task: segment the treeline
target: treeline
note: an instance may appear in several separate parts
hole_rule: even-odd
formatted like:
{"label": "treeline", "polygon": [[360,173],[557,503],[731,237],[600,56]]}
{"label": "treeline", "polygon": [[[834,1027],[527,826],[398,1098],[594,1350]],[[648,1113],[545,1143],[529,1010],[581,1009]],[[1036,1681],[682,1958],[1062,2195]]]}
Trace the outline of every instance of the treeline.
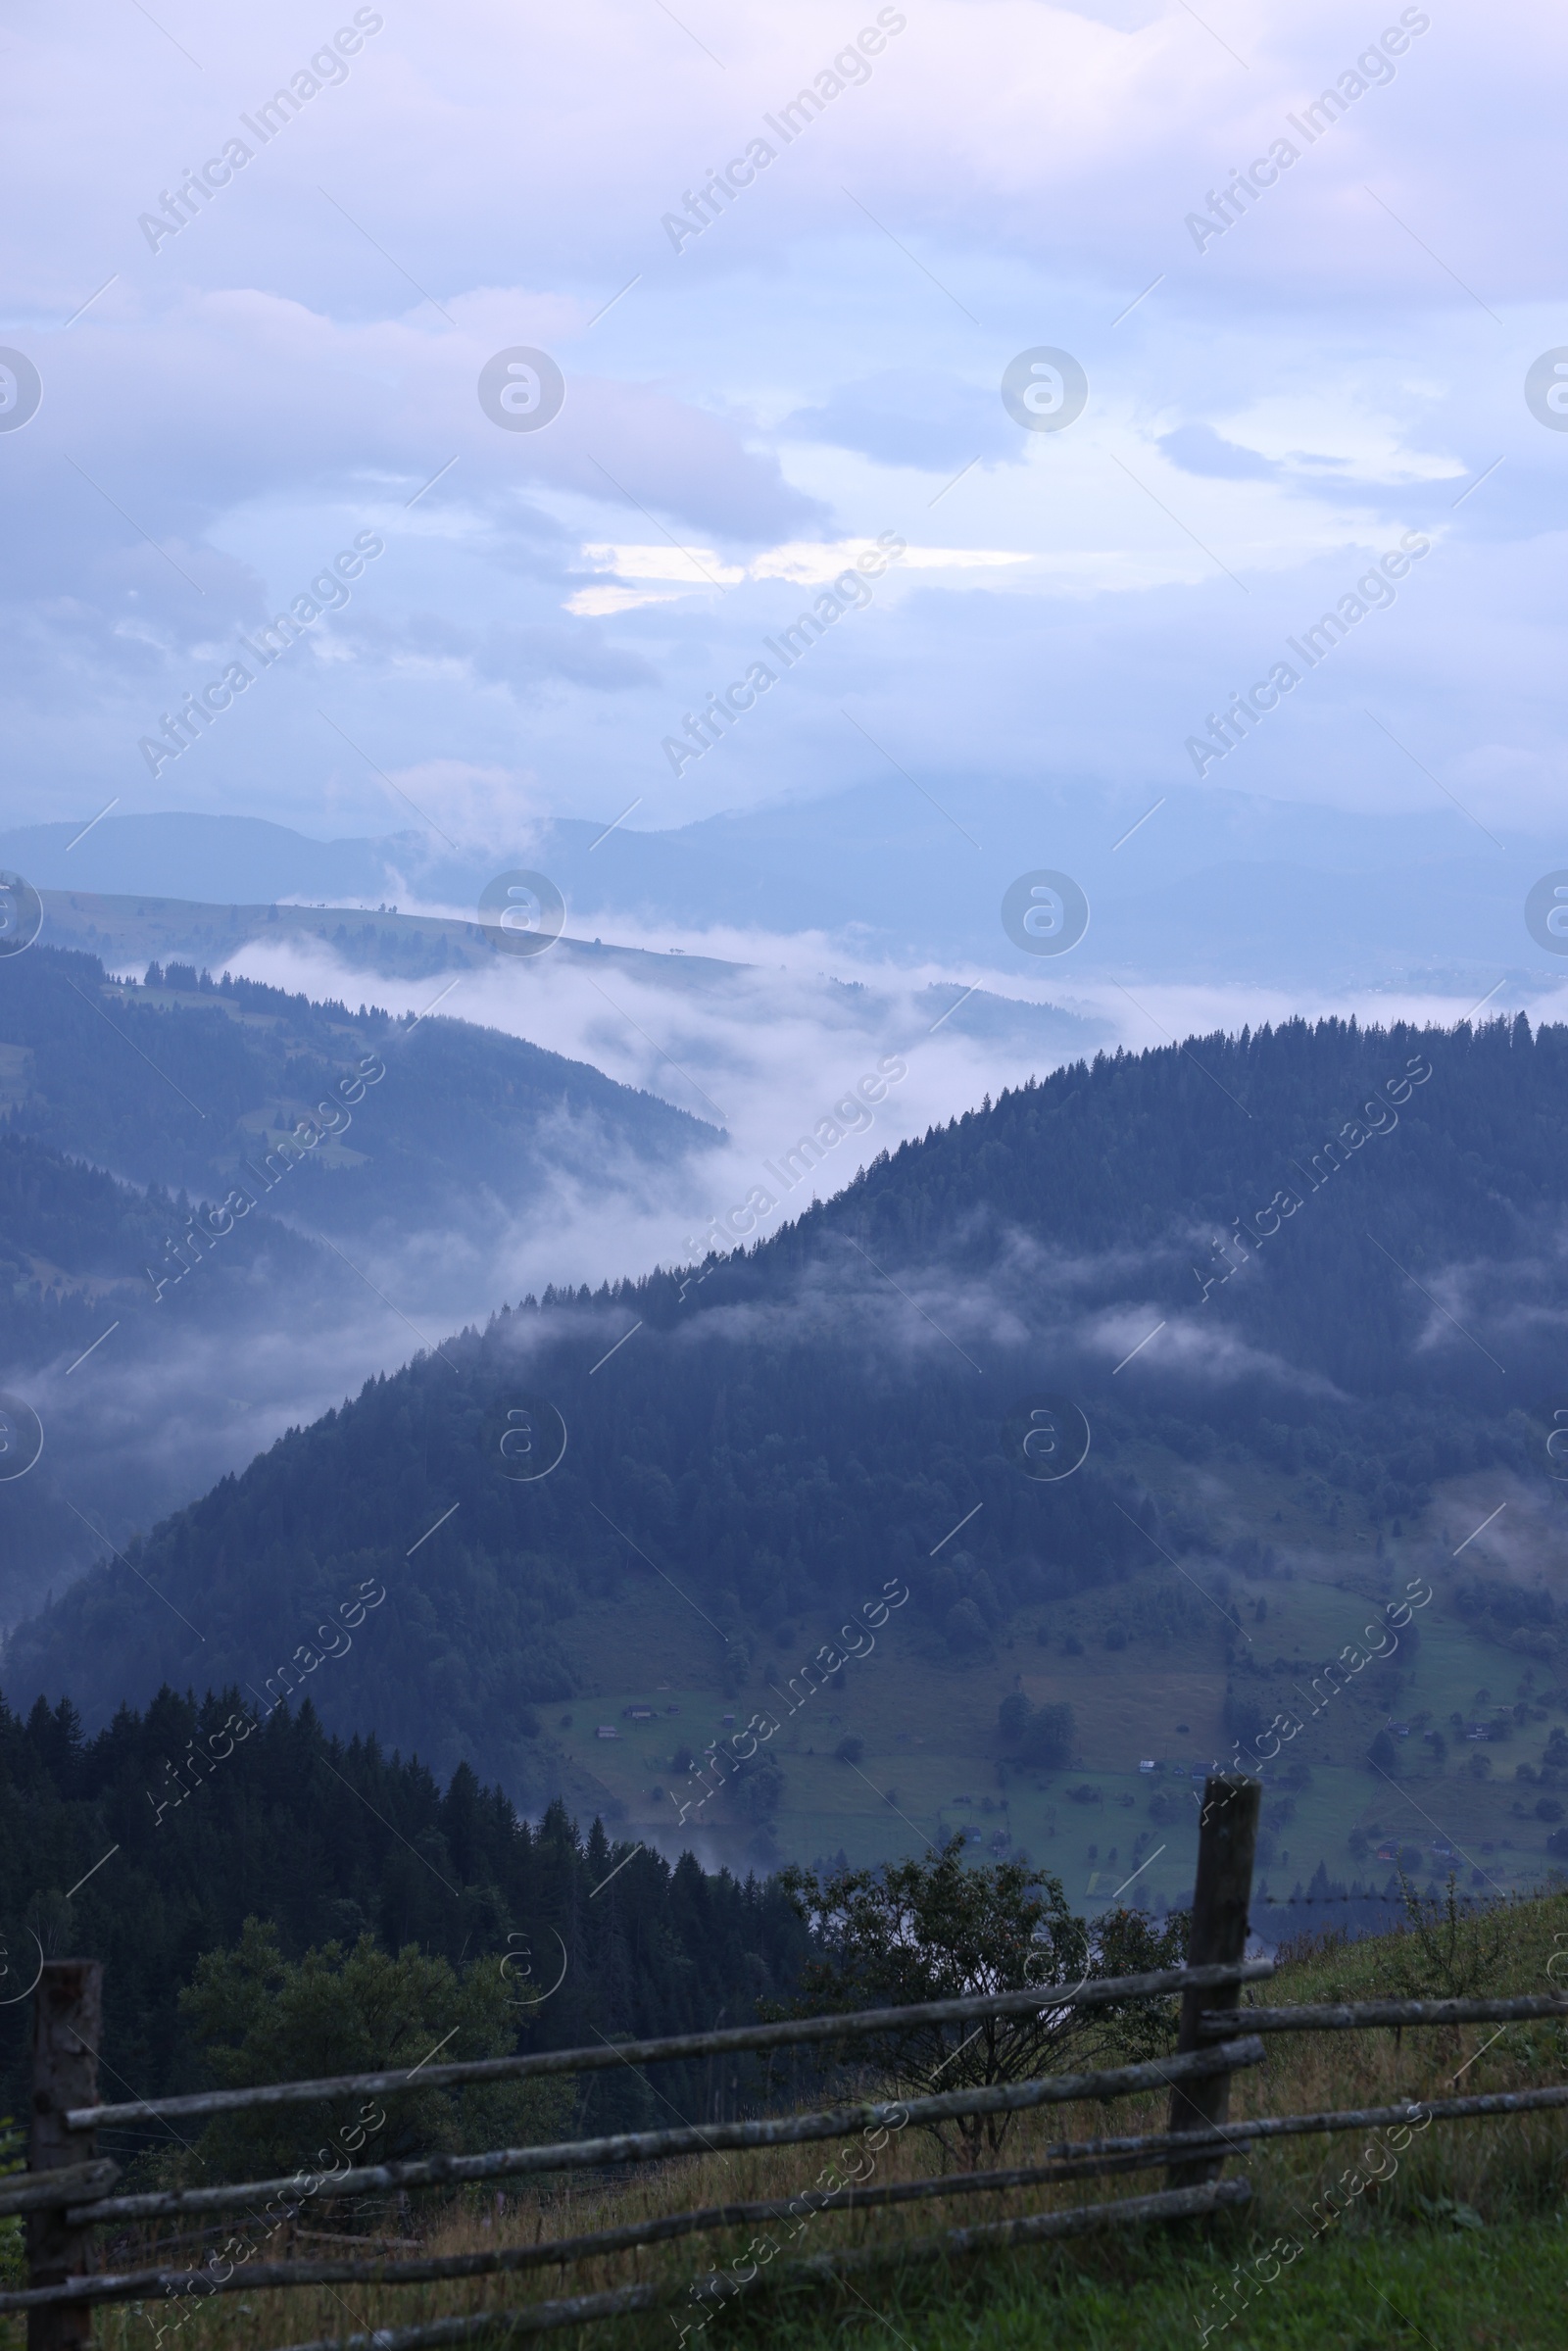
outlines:
{"label": "treeline", "polygon": [[[802,1965],[807,1932],[774,1884],[704,1873],[689,1853],[672,1865],[650,1851],[612,1845],[597,1819],[585,1837],[558,1804],[531,1827],[503,1794],[461,1766],[444,1788],[419,1761],[387,1754],[373,1739],[330,1739],[309,1704],[269,1714],[236,1689],[196,1701],[164,1689],[143,1714],[123,1707],[96,1738],[85,1739],[73,1706],[36,1704],[24,1720],[0,1701],[0,2112],[26,2112],[30,1986],[40,1955],[89,1955],[105,1961],[105,2094],[127,2098],[206,2086],[201,2055],[178,1998],[203,1954],[238,1944],[248,1918],[270,1923],[285,1960],[334,1941],[350,1949],[366,1935],[392,1954],[411,1944],[460,1970],[504,1971],[520,2048],[561,2046],[754,2021],[759,2000],[785,1996]],[[662,2110],[648,2082],[627,2067],[589,2077],[586,2109],[608,2128],[652,2127]],[[743,2069],[663,2068],[657,2081],[665,2097],[712,2112],[747,2091]]]}

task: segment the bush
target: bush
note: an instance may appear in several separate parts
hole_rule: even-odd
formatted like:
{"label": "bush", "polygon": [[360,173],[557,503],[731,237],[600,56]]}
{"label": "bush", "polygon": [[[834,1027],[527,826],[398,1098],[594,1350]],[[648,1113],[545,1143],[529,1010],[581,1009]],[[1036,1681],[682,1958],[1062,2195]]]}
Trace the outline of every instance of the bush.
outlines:
{"label": "bush", "polygon": [[779,1764],[771,1757],[760,1755],[741,1762],[730,1784],[733,1800],[743,1818],[760,1826],[768,1825],[777,1811],[785,1790],[785,1776]]}
{"label": "bush", "polygon": [[[16,2215],[0,2220],[0,2281],[10,2286],[25,2285],[27,2275],[23,2221]],[[10,2116],[0,2117],[0,2177],[24,2171],[26,2166],[23,2135]]]}
{"label": "bush", "polygon": [[[446,2034],[447,2062],[512,2053],[521,2014],[512,1984],[493,1961],[472,1964],[460,1975],[444,1958],[427,1956],[412,1943],[394,1956],[364,1935],[351,1950],[334,1940],[292,1963],[283,1957],[274,1924],[251,1918],[235,1947],[204,1953],[178,2002],[215,2081],[225,2086],[403,2068],[418,2064]],[[323,2101],[319,2107],[264,2109],[220,2117],[205,2130],[193,2152],[204,2176],[264,2177],[291,2174],[316,2135],[340,2139],[349,2153],[373,2140],[372,2161],[545,2135],[570,2104],[552,2083],[522,2082],[405,2091],[376,2106],[377,2122],[358,2100]]]}
{"label": "bush", "polygon": [[863,1739],[857,1735],[847,1735],[839,1740],[834,1750],[835,1758],[844,1763],[855,1765],[862,1759],[865,1750]]}
{"label": "bush", "polygon": [[1404,1997],[1475,1997],[1496,1984],[1512,1931],[1506,1907],[1480,1908],[1459,1894],[1457,1876],[1450,1873],[1444,1895],[1417,1895],[1400,1849],[1399,1866],[1404,1926],[1384,1947],[1383,1965],[1390,1986]]}
{"label": "bush", "polygon": [[1003,1699],[999,1706],[999,1726],[1004,1745],[1015,1746],[1022,1735],[1033,1711],[1030,1701],[1022,1692],[1013,1692]]}
{"label": "bush", "polygon": [[1020,1748],[1021,1761],[1047,1771],[1063,1768],[1070,1764],[1075,1735],[1074,1712],[1068,1703],[1056,1703],[1036,1709],[1025,1728]]}

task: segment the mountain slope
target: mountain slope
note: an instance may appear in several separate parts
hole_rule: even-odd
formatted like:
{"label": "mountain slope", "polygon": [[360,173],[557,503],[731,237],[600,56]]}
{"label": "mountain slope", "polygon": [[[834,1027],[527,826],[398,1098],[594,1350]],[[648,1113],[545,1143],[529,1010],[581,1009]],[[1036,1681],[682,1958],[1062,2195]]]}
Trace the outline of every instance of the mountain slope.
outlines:
{"label": "mountain slope", "polygon": [[664,1166],[714,1139],[714,1130],[666,1104],[522,1040],[439,1015],[394,1022],[383,1012],[324,1004],[227,976],[216,984],[187,966],[151,967],[145,984],[110,981],[96,958],[39,946],[0,970],[0,1048],[10,1048],[8,1125],[141,1182],[187,1187],[220,1200],[247,1160],[256,1164],[303,1120],[321,1133],[291,1170],[286,1213],[308,1228],[337,1233],[425,1223],[492,1225],[541,1197],[558,1176],[610,1188],[648,1161]]}
{"label": "mountain slope", "polygon": [[[803,1655],[853,1606],[901,1579],[915,1596],[906,1624],[948,1659],[985,1652],[1024,1605],[1044,1617],[1145,1570],[1186,1596],[1223,1547],[1262,1557],[1288,1488],[1332,1543],[1346,1512],[1372,1533],[1428,1507],[1435,1478],[1488,1465],[1546,1482],[1542,1434],[1568,1293],[1560,1244],[1568,1143],[1567,1033],[1517,1023],[1442,1033],[1324,1024],[1074,1066],[910,1144],[769,1242],[686,1274],[529,1302],[417,1359],[271,1450],[74,1589],[13,1640],[3,1670],[13,1697],[69,1690],[94,1717],[170,1678],[257,1686],[298,1653],[322,1715],[540,1793],[565,1769],[527,1713],[600,1686],[623,1616],[653,1659],[651,1598],[684,1644],[692,1683],[760,1696],[769,1635]],[[316,1616],[355,1580],[374,1572],[392,1593],[377,1641],[344,1673],[307,1663]],[[1049,1394],[1070,1397],[1094,1432],[1090,1458],[1056,1483],[1026,1475],[1016,1407]],[[519,1482],[517,1427],[553,1455],[560,1414],[565,1454],[549,1476]],[[1237,1641],[1231,1612],[1201,1594],[1216,1660]],[[1238,1218],[1263,1242],[1215,1249]],[[191,1620],[149,1603],[134,1567]]]}
{"label": "mountain slope", "polygon": [[[0,1620],[8,1624],[36,1607],[46,1591],[185,1499],[256,1449],[299,1404],[314,1412],[364,1376],[367,1328],[363,1289],[341,1255],[288,1227],[259,1203],[243,1216],[185,1193],[133,1185],[0,1127],[0,1390],[16,1399],[10,1413],[18,1444],[0,1455]],[[302,1365],[298,1334],[307,1300],[320,1339]],[[376,1336],[389,1352],[407,1331],[390,1313]],[[42,1453],[22,1469],[41,1431]]]}
{"label": "mountain slope", "polygon": [[[470,1299],[493,1296],[492,1256],[521,1225],[545,1230],[563,1198],[616,1209],[715,1142],[715,1130],[591,1068],[510,1036],[440,1016],[403,1020],[171,966],[139,985],[111,982],[95,958],[39,945],[0,963],[0,1392],[18,1397],[17,1440],[0,1442],[0,1622],[13,1622],[92,1557],[208,1487],[293,1421],[310,1421]],[[36,1465],[16,1476],[42,1425],[46,1442]]]}

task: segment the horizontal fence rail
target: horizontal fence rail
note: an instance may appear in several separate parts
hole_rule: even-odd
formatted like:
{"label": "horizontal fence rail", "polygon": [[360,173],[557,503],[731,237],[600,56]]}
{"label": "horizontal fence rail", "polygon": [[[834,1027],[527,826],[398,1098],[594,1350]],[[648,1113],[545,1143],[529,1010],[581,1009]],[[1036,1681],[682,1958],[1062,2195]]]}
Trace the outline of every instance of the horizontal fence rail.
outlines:
{"label": "horizontal fence rail", "polygon": [[568,2264],[694,2234],[792,2218],[801,2211],[838,2213],[1017,2189],[1157,2166],[1175,2155],[1200,2157],[1243,2152],[1253,2143],[1296,2136],[1418,2127],[1434,2121],[1498,2118],[1568,2108],[1568,2084],[1528,2091],[1485,2093],[1439,2100],[1409,2100],[1387,2106],[1239,2120],[1206,2134],[1165,2132],[1057,2143],[1039,2164],[824,2192],[808,2189],[797,2194],[663,2215],[648,2222],[485,2252],[413,2259],[256,2264],[220,2279],[210,2270],[150,2269],[123,2273],[96,2273],[53,2286],[0,2293],[0,2314],[84,2300],[104,2302],[238,2290],[257,2292],[299,2286],[420,2284]]}
{"label": "horizontal fence rail", "polygon": [[1446,2099],[1411,2099],[1379,2108],[1333,2110],[1298,2116],[1251,2118],[1226,2125],[1218,2136],[1237,2148],[1247,2142],[1332,2131],[1423,2126],[1426,2121],[1460,2120],[1504,2116],[1568,2107],[1568,2085],[1556,2084],[1530,2091],[1480,2093]]}
{"label": "horizontal fence rail", "polygon": [[93,2161],[42,2172],[0,2178],[0,2218],[54,2207],[83,2193],[106,2189],[120,2176],[121,2166],[111,2158],[101,2158]]}
{"label": "horizontal fence rail", "polygon": [[471,2156],[440,2156],[350,2170],[334,2176],[302,2174],[269,2180],[112,2197],[71,2209],[68,2224],[76,2229],[108,2222],[238,2208],[262,2198],[297,2193],[312,2178],[336,2196],[378,2190],[457,2184],[570,2169],[595,2169],[732,2150],[796,2144],[978,2115],[1024,2112],[1052,2103],[1109,2100],[1263,2062],[1262,2039],[1246,2038],[1163,2060],[904,2100],[865,2101],[814,2113],[508,2148]]}
{"label": "horizontal fence rail", "polygon": [[1200,2022],[1205,2033],[1233,2033],[1240,2018],[1252,2033],[1299,2031],[1320,2032],[1452,2025],[1489,2022],[1509,2023],[1550,2018],[1568,2019],[1568,1996],[1534,1995],[1492,2000],[1464,1998],[1398,2000],[1203,2011]]}
{"label": "horizontal fence rail", "polygon": [[746,2283],[729,2278],[714,2278],[676,2287],[644,2284],[531,2306],[514,2312],[493,2312],[417,2327],[328,2338],[287,2347],[289,2351],[439,2351],[439,2347],[475,2341],[490,2331],[502,2336],[534,2334],[653,2310],[723,2302],[766,2283],[775,2289],[829,2284],[841,2278],[894,2262],[953,2258],[996,2248],[1084,2234],[1102,2229],[1198,2216],[1249,2200],[1250,2182],[1238,2180],[945,2231],[935,2236],[820,2255],[767,2269]]}
{"label": "horizontal fence rail", "polygon": [[1010,2169],[950,2175],[866,2188],[852,2182],[836,2192],[806,2188],[795,2195],[692,2210],[619,2228],[475,2253],[396,2260],[288,2261],[236,2268],[223,2279],[208,2270],[150,2269],[117,2274],[98,2273],[56,2286],[0,2293],[0,2313],[62,2302],[124,2300],[197,2292],[261,2291],[297,2285],[353,2283],[415,2284],[570,2263],[722,2228],[834,2212],[858,2211],[907,2202],[988,2193],[1154,2166],[1194,2145],[1187,2135],[1152,2134],[1102,2140],[1062,2141],[1046,2151],[1046,2160]]}
{"label": "horizontal fence rail", "polygon": [[897,2008],[862,2010],[636,2041],[602,2042],[595,2046],[226,2089],[71,2110],[64,2117],[68,2129],[81,2131],[139,2120],[198,2118],[228,2112],[311,2103],[337,2096],[392,2094],[407,2088],[426,2089],[593,2071],[622,2064],[631,2065],[770,2049],[904,2031],[914,2027],[1158,1997],[1265,1980],[1274,1974],[1274,1961],[1259,1959],[1225,1965],[1153,1971],[1125,1977],[1088,1980],[1067,1989],[1052,1985],[956,1997]]}

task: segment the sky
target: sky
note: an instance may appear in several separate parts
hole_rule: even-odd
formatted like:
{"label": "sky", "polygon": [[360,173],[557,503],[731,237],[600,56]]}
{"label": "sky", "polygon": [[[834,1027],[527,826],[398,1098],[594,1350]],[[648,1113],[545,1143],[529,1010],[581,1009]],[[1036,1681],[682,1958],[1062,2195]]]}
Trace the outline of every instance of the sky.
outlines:
{"label": "sky", "polygon": [[[1568,413],[1553,406],[1553,354],[1568,338],[1554,184],[1568,35],[1553,11],[1351,5],[1286,13],[1229,1],[1068,8],[1012,0],[716,8],[710,0],[593,0],[566,12],[468,0],[450,10],[94,0],[76,12],[14,7],[3,36],[11,109],[0,423],[6,823],[174,808],[267,816],[322,837],[421,826],[497,857],[547,816],[661,828],[906,774],[961,820],[967,791],[1072,778],[1117,799],[1195,783],[1350,812],[1396,811],[1548,839],[1558,827],[1562,517]],[[228,703],[182,748],[164,718],[229,671]],[[1212,720],[1275,672],[1274,707],[1224,734]],[[1348,604],[1341,641],[1299,660],[1290,642]],[[296,641],[264,661],[257,632],[292,611]],[[735,685],[726,720],[694,740],[687,719]],[[773,649],[803,612],[816,616],[788,661]]]}

